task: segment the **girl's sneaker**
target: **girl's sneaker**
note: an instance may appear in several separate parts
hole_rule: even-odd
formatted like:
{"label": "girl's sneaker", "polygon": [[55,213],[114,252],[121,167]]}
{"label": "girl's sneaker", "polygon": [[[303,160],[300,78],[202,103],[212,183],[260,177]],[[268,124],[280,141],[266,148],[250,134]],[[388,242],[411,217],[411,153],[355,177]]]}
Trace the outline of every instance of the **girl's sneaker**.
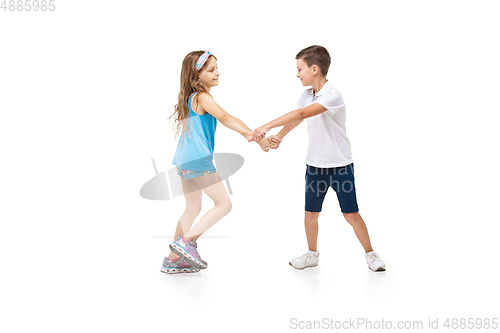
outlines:
{"label": "girl's sneaker", "polygon": [[293,258],[289,263],[291,266],[297,269],[301,270],[308,267],[315,267],[318,265],[319,257],[319,252],[315,252],[309,251],[308,252],[300,257]]}
{"label": "girl's sneaker", "polygon": [[180,256],[188,263],[192,266],[202,269],[207,269],[207,263],[201,259],[200,255],[198,254],[196,241],[190,241],[186,242],[180,234],[179,236],[174,242],[169,245],[170,249],[175,253]]}
{"label": "girl's sneaker", "polygon": [[193,273],[198,272],[201,270],[198,268],[193,267],[189,264],[181,257],[176,260],[173,261],[167,257],[165,257],[163,263],[161,270],[161,272],[169,274],[186,273]]}
{"label": "girl's sneaker", "polygon": [[365,254],[365,256],[367,264],[370,270],[374,271],[385,271],[385,263],[381,260],[379,256],[376,252],[373,251]]}

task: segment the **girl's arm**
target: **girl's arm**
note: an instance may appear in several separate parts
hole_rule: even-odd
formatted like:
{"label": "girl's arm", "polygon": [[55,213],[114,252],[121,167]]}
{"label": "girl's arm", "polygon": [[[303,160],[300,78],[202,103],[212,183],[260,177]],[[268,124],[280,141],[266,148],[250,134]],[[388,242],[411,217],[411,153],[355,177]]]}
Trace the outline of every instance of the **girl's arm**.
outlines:
{"label": "girl's arm", "polygon": [[[253,141],[252,136],[253,131],[249,128],[239,119],[231,115],[225,111],[214,101],[213,97],[207,94],[200,94],[199,99],[198,97],[199,102],[203,108],[205,110],[220,121],[223,125],[243,135],[247,140],[249,142]],[[268,152],[271,145],[267,140],[262,140],[257,142],[263,151]]]}
{"label": "girl's arm", "polygon": [[201,93],[198,98],[199,102],[203,108],[205,110],[220,121],[223,125],[239,133],[245,137],[249,142],[252,141],[252,135],[253,131],[249,128],[239,119],[231,115],[225,111],[214,101],[213,97],[205,93]]}

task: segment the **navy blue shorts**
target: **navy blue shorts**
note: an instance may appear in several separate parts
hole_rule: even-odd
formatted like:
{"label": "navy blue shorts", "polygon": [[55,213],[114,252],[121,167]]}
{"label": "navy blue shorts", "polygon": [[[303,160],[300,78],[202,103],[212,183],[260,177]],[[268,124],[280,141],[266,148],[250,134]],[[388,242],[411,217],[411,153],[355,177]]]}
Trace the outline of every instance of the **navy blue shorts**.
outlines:
{"label": "navy blue shorts", "polygon": [[306,183],[305,192],[305,210],[311,212],[321,212],[324,199],[329,187],[332,187],[336,193],[341,209],[342,213],[353,213],[359,211],[356,198],[356,194],[354,180],[354,164],[341,167],[329,168],[318,168],[307,165],[305,179]]}

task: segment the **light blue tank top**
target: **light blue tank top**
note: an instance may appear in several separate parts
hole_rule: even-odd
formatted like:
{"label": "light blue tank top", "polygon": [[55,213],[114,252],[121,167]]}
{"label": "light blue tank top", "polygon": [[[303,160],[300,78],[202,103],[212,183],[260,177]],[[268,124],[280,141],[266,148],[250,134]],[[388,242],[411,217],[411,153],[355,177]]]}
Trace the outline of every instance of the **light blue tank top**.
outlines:
{"label": "light blue tank top", "polygon": [[189,136],[185,131],[179,140],[172,164],[182,169],[194,171],[207,171],[216,170],[213,162],[214,144],[214,136],[216,131],[217,119],[208,112],[202,115],[195,114],[191,107],[191,100],[194,94],[188,98],[189,117],[187,121]]}

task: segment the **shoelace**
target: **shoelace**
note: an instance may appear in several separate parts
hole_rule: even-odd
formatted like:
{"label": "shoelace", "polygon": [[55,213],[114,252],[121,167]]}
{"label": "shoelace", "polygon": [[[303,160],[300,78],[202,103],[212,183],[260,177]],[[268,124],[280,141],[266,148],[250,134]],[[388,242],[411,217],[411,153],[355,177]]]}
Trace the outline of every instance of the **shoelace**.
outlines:
{"label": "shoelace", "polygon": [[369,257],[373,263],[377,258],[378,260],[378,254],[374,253],[370,253],[369,256]]}
{"label": "shoelace", "polygon": [[193,248],[194,251],[197,256],[200,257],[198,252],[197,251],[197,245],[196,241],[192,240],[188,242]]}
{"label": "shoelace", "polygon": [[300,258],[302,259],[306,262],[308,262],[312,255],[309,253],[307,253]]}

